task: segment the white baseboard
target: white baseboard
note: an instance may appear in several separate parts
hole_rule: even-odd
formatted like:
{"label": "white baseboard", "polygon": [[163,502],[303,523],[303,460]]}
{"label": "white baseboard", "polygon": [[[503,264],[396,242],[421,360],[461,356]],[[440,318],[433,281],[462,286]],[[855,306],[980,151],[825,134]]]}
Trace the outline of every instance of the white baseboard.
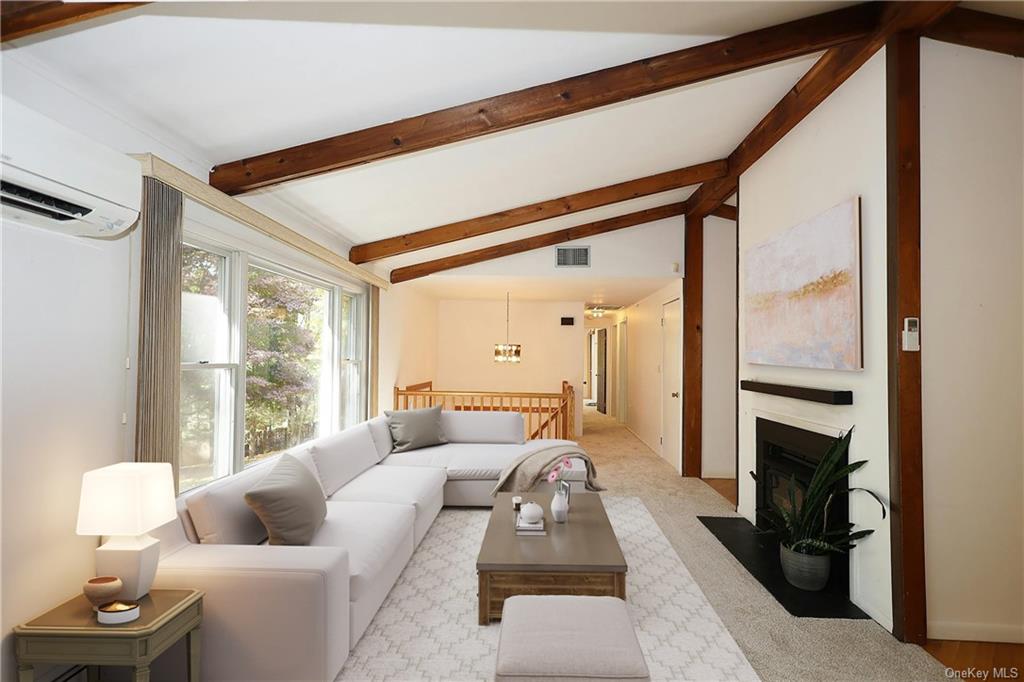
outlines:
{"label": "white baseboard", "polygon": [[1017,643],[1024,643],[1024,624],[1000,624],[941,621],[933,621],[929,620],[927,624],[927,634],[930,639]]}

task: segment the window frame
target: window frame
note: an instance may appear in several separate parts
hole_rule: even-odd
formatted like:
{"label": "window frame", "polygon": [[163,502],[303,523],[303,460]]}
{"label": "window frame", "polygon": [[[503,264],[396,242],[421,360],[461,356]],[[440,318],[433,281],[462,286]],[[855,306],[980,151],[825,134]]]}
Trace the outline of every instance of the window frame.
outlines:
{"label": "window frame", "polygon": [[[370,333],[368,321],[369,286],[308,265],[293,254],[262,248],[245,240],[221,239],[218,230],[186,215],[182,243],[224,257],[227,273],[225,280],[225,308],[229,323],[228,362],[218,363],[209,362],[181,363],[181,371],[208,369],[229,369],[232,401],[230,433],[231,437],[229,471],[189,490],[194,490],[222,478],[245,470],[245,441],[246,335],[249,267],[255,267],[326,289],[330,292],[329,327],[331,331],[330,422],[320,434],[333,434],[347,427],[346,412],[352,405],[346,405],[343,382],[345,364],[355,364],[358,372],[358,397],[355,416],[347,421],[352,424],[365,420],[369,410],[370,391],[368,371]],[[346,358],[342,330],[342,299],[345,295],[351,298],[351,313],[353,356]],[[232,247],[227,241],[241,241]]]}

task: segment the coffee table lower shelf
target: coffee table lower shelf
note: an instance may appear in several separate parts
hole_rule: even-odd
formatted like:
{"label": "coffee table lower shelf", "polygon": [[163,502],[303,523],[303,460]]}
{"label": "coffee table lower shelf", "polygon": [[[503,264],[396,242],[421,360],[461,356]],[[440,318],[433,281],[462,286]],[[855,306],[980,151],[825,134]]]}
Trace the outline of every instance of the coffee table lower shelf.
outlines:
{"label": "coffee table lower shelf", "polygon": [[594,572],[478,571],[479,587],[478,595],[479,607],[479,625],[501,620],[504,600],[514,595],[556,595],[611,596],[626,600],[626,572]]}

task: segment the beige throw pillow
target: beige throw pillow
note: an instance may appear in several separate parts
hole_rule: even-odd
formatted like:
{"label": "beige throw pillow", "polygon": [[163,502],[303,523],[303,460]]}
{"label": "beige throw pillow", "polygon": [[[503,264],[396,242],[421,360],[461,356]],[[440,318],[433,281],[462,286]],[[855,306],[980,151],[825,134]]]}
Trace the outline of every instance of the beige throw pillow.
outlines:
{"label": "beige throw pillow", "polygon": [[448,443],[441,424],[441,405],[429,408],[399,411],[385,411],[394,445],[392,452],[401,452]]}
{"label": "beige throw pillow", "polygon": [[270,545],[308,545],[323,522],[327,511],[323,491],[319,482],[309,469],[293,456],[285,454],[265,477],[245,494],[245,500],[267,529]]}

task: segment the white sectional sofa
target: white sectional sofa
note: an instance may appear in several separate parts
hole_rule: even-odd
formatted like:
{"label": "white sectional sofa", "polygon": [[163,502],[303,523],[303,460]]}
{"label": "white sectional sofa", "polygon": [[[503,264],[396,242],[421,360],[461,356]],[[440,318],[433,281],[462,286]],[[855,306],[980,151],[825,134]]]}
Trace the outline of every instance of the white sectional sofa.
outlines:
{"label": "white sectional sofa", "polygon": [[[276,457],[179,497],[179,520],[153,533],[161,539],[161,558],[154,587],[191,587],[205,590],[201,653],[204,681],[276,680],[303,681],[334,680],[443,505],[491,506],[491,492],[501,471],[521,453],[568,441],[523,441],[523,415],[509,412],[442,412],[442,425],[449,444],[394,454],[386,417],[380,417],[289,450],[318,477],[327,500],[327,516],[309,546],[269,546],[264,526],[246,504],[243,495],[268,473]],[[577,460],[569,479],[576,488],[585,484],[585,467]]]}

